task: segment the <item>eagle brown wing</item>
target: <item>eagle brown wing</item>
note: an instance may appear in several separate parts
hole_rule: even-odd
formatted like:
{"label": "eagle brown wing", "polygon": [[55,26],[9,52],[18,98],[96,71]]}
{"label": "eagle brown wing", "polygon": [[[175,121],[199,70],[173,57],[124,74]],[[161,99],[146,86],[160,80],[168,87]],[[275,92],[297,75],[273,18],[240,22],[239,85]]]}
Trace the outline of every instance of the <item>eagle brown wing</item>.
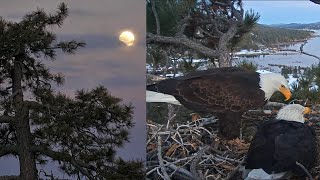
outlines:
{"label": "eagle brown wing", "polygon": [[175,90],[172,94],[182,104],[188,108],[196,111],[205,112],[227,112],[225,111],[242,112],[247,111],[248,109],[260,107],[264,104],[264,93],[260,88],[259,83],[260,79],[258,73],[254,72],[245,71],[239,68],[221,68],[215,69],[206,72],[202,71],[191,74],[179,79],[175,83]]}

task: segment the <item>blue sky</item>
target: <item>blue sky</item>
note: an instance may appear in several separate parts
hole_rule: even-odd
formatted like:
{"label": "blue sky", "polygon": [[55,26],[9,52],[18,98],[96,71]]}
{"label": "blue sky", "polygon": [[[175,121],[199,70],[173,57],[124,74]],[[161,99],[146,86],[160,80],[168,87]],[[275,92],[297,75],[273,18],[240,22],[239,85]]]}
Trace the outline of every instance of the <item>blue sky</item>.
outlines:
{"label": "blue sky", "polygon": [[244,6],[245,10],[249,10],[251,8],[257,12],[261,15],[259,23],[264,24],[269,24],[290,23],[307,23],[320,22],[320,5],[314,4],[313,2],[305,0],[301,1],[271,1],[249,0],[244,0]]}

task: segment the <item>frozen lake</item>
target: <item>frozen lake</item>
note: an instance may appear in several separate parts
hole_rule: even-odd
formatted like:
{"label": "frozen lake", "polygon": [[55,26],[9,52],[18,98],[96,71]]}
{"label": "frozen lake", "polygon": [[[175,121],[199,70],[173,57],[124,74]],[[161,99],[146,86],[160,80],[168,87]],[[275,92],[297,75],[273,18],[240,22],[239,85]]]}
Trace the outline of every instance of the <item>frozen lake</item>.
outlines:
{"label": "frozen lake", "polygon": [[[259,65],[259,69],[268,69],[274,72],[280,72],[280,68],[279,68],[275,66],[269,66],[272,65],[281,65],[292,66],[309,67],[313,64],[315,64],[319,63],[319,60],[313,57],[304,54],[291,52],[288,52],[288,55],[261,55],[257,57],[240,57],[240,60],[246,59],[247,60],[252,61]],[[304,52],[312,54],[320,57],[320,37],[317,37],[310,39],[306,45],[304,47]],[[297,44],[285,47],[282,49],[292,49],[299,50],[300,47],[302,43],[298,43],[300,44]],[[319,34],[320,36],[320,31],[316,31],[318,36]],[[284,53],[286,52],[282,52],[280,53]]]}

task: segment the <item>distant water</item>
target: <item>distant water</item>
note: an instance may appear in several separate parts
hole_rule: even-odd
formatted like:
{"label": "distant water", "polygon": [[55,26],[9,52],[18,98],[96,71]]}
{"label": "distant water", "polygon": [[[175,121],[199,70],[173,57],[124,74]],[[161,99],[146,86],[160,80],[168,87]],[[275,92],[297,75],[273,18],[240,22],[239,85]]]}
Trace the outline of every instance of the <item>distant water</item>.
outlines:
{"label": "distant water", "polygon": [[[259,69],[266,69],[270,70],[274,72],[279,72],[282,70],[281,69],[275,66],[269,66],[273,64],[277,65],[296,66],[305,67],[309,67],[313,64],[318,64],[319,60],[313,57],[306,55],[298,53],[294,54],[288,55],[269,55],[254,57],[241,57],[240,60],[246,59],[247,60],[252,61],[258,64],[259,65]],[[308,39],[308,43],[304,46],[304,52],[306,52],[320,57],[320,37],[316,37],[309,40]],[[299,44],[295,44],[284,47],[281,48],[285,49],[292,49],[299,50],[300,47],[302,43],[297,43]],[[318,29],[315,34],[320,35],[320,31]],[[287,53],[291,53],[293,52],[289,52]]]}

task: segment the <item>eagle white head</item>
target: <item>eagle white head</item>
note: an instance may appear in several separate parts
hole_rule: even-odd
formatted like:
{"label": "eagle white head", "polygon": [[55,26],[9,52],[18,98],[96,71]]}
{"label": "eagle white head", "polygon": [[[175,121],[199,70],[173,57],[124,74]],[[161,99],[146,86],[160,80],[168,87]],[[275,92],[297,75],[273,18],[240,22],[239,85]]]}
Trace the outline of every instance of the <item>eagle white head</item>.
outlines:
{"label": "eagle white head", "polygon": [[304,115],[305,114],[307,114],[311,112],[311,109],[298,104],[290,104],[281,108],[278,113],[276,119],[280,119],[289,121],[293,121],[303,123],[305,122]]}
{"label": "eagle white head", "polygon": [[285,96],[286,100],[289,100],[291,97],[291,93],[289,87],[288,82],[281,74],[271,73],[266,73],[264,74],[260,74],[260,89],[264,91],[265,93],[265,100],[269,100],[274,93],[274,92],[279,91]]}

